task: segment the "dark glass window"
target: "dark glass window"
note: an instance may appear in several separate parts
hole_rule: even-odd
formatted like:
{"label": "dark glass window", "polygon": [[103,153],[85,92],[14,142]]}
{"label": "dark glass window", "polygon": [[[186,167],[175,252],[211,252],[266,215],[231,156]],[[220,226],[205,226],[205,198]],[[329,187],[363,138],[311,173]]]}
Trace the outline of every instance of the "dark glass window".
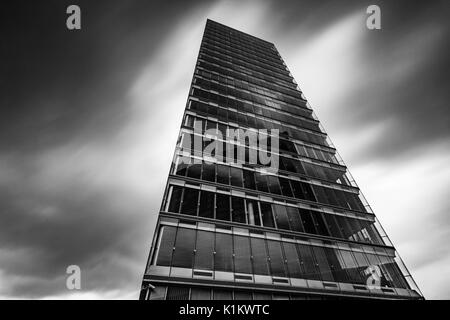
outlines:
{"label": "dark glass window", "polygon": [[324,216],[328,229],[333,237],[342,238],[342,236],[339,228],[335,220],[335,219],[334,215],[329,214],[325,214],[322,216]]}
{"label": "dark glass window", "polygon": [[167,291],[167,295],[166,299],[169,300],[189,300],[189,294],[190,288],[188,287],[182,287],[174,286],[170,286]]}
{"label": "dark glass window", "polygon": [[220,183],[229,185],[229,167],[224,165],[218,164],[217,167],[217,182]]}
{"label": "dark glass window", "polygon": [[243,198],[232,196],[232,220],[233,222],[246,223],[245,210],[244,198]]}
{"label": "dark glass window", "polygon": [[210,163],[204,162],[203,165],[202,180],[211,181],[211,182],[215,182],[215,165],[214,163]]}
{"label": "dark glass window", "polygon": [[215,289],[213,290],[214,296],[214,300],[232,300],[232,291],[230,290]]}
{"label": "dark glass window", "polygon": [[217,195],[216,193],[216,219],[230,221],[230,199],[229,195],[222,194],[218,193]]}
{"label": "dark glass window", "polygon": [[239,291],[234,291],[234,300],[252,300],[252,294],[251,292]]}
{"label": "dark glass window", "polygon": [[181,202],[183,188],[179,186],[171,186],[172,190],[168,211],[170,212],[179,213],[180,206]]}
{"label": "dark glass window", "polygon": [[232,256],[233,252],[232,241],[232,237],[230,234],[216,233],[216,246],[215,251],[216,253],[214,259],[214,268],[216,271],[220,271],[233,272],[233,263]]}
{"label": "dark glass window", "polygon": [[192,268],[194,255],[193,254],[194,247],[196,235],[196,233],[194,229],[179,228],[176,236],[175,249],[173,256],[172,266],[177,267]]}
{"label": "dark glass window", "polygon": [[301,265],[303,266],[304,272],[304,277],[308,279],[316,280],[320,280],[319,270],[317,269],[312,252],[311,251],[311,247],[307,245],[301,244],[297,244],[298,253],[301,260]]}
{"label": "dark glass window", "polygon": [[284,260],[281,247],[279,241],[276,241],[268,240],[267,243],[270,260],[271,272],[272,276],[286,277],[286,272],[285,267]]}
{"label": "dark glass window", "polygon": [[260,226],[261,225],[259,209],[258,202],[253,200],[247,200],[249,199],[246,200],[247,206],[247,218],[248,224]]}
{"label": "dark glass window", "polygon": [[188,169],[187,176],[193,178],[200,179],[201,173],[201,164],[193,164],[195,163],[188,165]]}
{"label": "dark glass window", "polygon": [[282,192],[283,195],[289,197],[293,197],[293,194],[290,185],[289,180],[284,178],[279,178],[280,183]]}
{"label": "dark glass window", "polygon": [[304,232],[300,216],[298,209],[294,207],[287,206],[286,208],[290,226],[292,231],[303,232]]}
{"label": "dark glass window", "polygon": [[171,264],[173,249],[175,241],[176,232],[176,228],[171,226],[162,226],[160,230],[160,241],[159,245],[157,258],[156,265],[163,266],[170,266]]}
{"label": "dark glass window", "polygon": [[329,236],[329,233],[327,229],[326,225],[320,212],[312,211],[311,213],[314,221],[315,223],[316,229],[318,233],[319,234],[325,236]]}
{"label": "dark glass window", "polygon": [[268,174],[267,179],[268,183],[270,192],[272,193],[281,195],[281,189],[278,177],[269,175]]}
{"label": "dark glass window", "polygon": [[197,211],[199,192],[197,189],[185,188],[184,193],[181,211],[182,214],[192,215],[195,216],[197,215]]}
{"label": "dark glass window", "polygon": [[247,170],[243,170],[244,178],[244,184],[245,188],[249,189],[256,190],[254,172],[252,171]]}
{"label": "dark glass window", "polygon": [[322,280],[327,281],[334,281],[333,275],[331,271],[330,267],[326,258],[325,253],[322,247],[316,246],[312,246],[313,251],[321,274]]}
{"label": "dark glass window", "polygon": [[191,291],[191,300],[210,300],[211,298],[211,289],[206,288],[192,288]]}
{"label": "dark glass window", "polygon": [[274,220],[273,218],[271,205],[268,203],[261,202],[260,204],[262,220],[263,222],[263,226],[270,227],[274,227]]}
{"label": "dark glass window", "polygon": [[269,192],[268,186],[267,183],[266,176],[261,174],[257,172],[255,174],[256,181],[256,185],[258,190],[264,192]]}
{"label": "dark glass window", "polygon": [[310,211],[305,209],[299,209],[300,214],[302,222],[304,228],[306,233],[316,234],[317,233],[315,229],[314,223],[311,216]]}
{"label": "dark glass window", "polygon": [[283,242],[283,248],[285,253],[289,275],[290,277],[295,278],[302,278],[302,271],[300,263],[300,260],[298,256],[296,247],[295,243]]}
{"label": "dark glass window", "polygon": [[235,272],[240,273],[252,273],[252,269],[250,257],[251,256],[249,238],[247,237],[234,235],[234,250],[235,258],[234,256],[235,268]]}
{"label": "dark glass window", "polygon": [[185,176],[187,171],[187,164],[180,160],[177,166],[176,171],[176,175]]}
{"label": "dark glass window", "polygon": [[209,218],[214,218],[214,211],[215,205],[214,200],[215,194],[212,192],[205,191],[201,191],[200,199],[199,216]]}
{"label": "dark glass window", "polygon": [[287,213],[286,208],[286,207],[282,205],[274,204],[272,206],[275,217],[276,223],[278,228],[281,229],[290,230]]}
{"label": "dark glass window", "polygon": [[195,260],[195,268],[200,269],[212,270],[213,266],[214,239],[214,233],[205,231],[198,230],[197,235],[196,247]]}
{"label": "dark glass window", "polygon": [[238,168],[231,167],[231,185],[238,187],[243,187],[243,181],[242,174],[242,170]]}
{"label": "dark glass window", "polygon": [[344,269],[341,265],[340,261],[340,257],[338,251],[332,248],[324,247],[323,249],[325,253],[329,265],[334,278],[336,282],[348,282],[348,279],[345,270],[345,266]]}
{"label": "dark glass window", "polygon": [[254,272],[255,274],[264,275],[268,275],[269,273],[266,246],[264,239],[251,237],[250,240],[251,242],[253,266]]}

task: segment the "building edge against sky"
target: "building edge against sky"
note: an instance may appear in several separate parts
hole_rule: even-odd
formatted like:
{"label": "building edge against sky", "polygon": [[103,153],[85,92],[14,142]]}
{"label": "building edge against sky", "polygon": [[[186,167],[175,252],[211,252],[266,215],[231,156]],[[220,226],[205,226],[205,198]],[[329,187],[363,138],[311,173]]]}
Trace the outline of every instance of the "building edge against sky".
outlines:
{"label": "building edge against sky", "polygon": [[[273,44],[207,19],[172,165],[170,170],[143,280],[140,299],[160,300],[207,299],[315,299],[358,298],[393,299],[422,299],[421,293],[321,125]],[[253,144],[250,140],[232,141],[225,136],[215,135],[215,147],[212,155],[205,152],[212,139],[211,132],[223,133],[238,129],[238,135],[268,128],[267,140],[277,138],[278,150],[272,145]],[[278,171],[268,173],[260,156],[267,149],[277,156]],[[232,151],[223,157],[217,150]],[[256,161],[250,161],[252,152],[257,154]],[[245,161],[239,161],[238,155],[243,155]]]}

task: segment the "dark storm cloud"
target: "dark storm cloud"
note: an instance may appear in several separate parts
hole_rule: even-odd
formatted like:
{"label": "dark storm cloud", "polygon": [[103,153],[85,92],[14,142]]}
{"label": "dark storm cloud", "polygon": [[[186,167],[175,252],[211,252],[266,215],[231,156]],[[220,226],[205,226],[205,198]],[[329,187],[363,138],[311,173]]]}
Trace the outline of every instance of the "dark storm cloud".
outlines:
{"label": "dark storm cloud", "polygon": [[[82,269],[84,297],[136,297],[151,240],[155,215],[159,207],[163,189],[205,19],[210,18],[274,42],[329,131],[338,146],[342,146],[352,163],[361,166],[376,160],[390,164],[407,155],[431,152],[428,158],[418,157],[418,162],[405,163],[403,167],[415,169],[415,179],[425,181],[436,207],[434,211],[421,207],[422,191],[408,209],[400,198],[386,200],[400,188],[408,188],[408,173],[393,165],[366,169],[367,185],[379,187],[379,204],[399,202],[398,210],[417,218],[426,209],[434,221],[442,221],[442,226],[428,225],[419,219],[410,223],[410,228],[419,225],[434,236],[430,241],[412,238],[412,232],[392,226],[404,252],[424,275],[445,265],[447,250],[437,244],[448,239],[447,201],[442,187],[447,173],[434,174],[444,163],[435,144],[448,142],[448,16],[449,6],[445,0],[412,5],[409,1],[376,1],[382,8],[382,32],[370,32],[365,29],[365,9],[372,1],[71,1],[19,1],[2,11],[2,30],[0,88],[0,262],[0,297],[67,297],[64,272],[68,264],[78,264]],[[82,31],[70,32],[65,27],[65,9],[70,4],[79,4],[82,10]],[[356,143],[358,137],[373,129],[376,133],[365,143]],[[378,185],[370,178],[380,173],[390,176]],[[329,56],[321,48],[334,50],[345,55]],[[427,253],[415,259],[414,249]],[[339,39],[330,48],[326,45],[333,37]],[[433,287],[436,283],[424,276],[423,281]],[[441,287],[439,294],[450,294]],[[400,187],[395,181],[405,181]]]}

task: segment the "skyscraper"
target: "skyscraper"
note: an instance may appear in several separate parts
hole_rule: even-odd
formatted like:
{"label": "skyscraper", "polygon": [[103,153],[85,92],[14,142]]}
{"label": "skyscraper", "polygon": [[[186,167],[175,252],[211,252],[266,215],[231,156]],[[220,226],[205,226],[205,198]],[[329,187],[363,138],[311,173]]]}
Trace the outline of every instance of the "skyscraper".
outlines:
{"label": "skyscraper", "polygon": [[176,148],[160,211],[141,290],[141,299],[311,299],[348,298],[421,299],[422,295],[322,127],[273,44],[215,22],[208,20],[206,25]]}

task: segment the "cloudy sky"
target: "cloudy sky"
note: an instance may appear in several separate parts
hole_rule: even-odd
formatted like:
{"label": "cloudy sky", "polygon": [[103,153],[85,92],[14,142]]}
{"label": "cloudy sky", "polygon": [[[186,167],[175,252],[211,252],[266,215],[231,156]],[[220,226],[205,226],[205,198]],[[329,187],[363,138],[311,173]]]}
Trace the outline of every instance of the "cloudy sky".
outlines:
{"label": "cloudy sky", "polygon": [[[0,298],[60,298],[137,299],[148,251],[205,23],[209,18],[275,43],[281,54],[426,297],[450,299],[450,246],[450,188],[449,71],[449,1],[423,1],[419,4],[408,1],[196,1],[48,1],[17,1],[2,9],[0,85]],[[381,6],[382,31],[370,31],[365,27],[366,9],[371,3]],[[82,272],[82,290],[75,292],[66,290],[66,266],[78,264]],[[82,13],[82,30],[69,32],[66,27],[66,7],[78,3]]]}

